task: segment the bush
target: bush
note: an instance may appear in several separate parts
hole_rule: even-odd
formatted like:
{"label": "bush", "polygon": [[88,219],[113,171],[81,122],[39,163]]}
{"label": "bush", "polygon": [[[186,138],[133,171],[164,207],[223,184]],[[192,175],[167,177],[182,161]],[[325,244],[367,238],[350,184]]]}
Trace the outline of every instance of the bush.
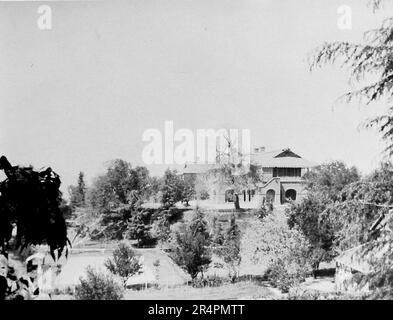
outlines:
{"label": "bush", "polygon": [[211,287],[218,287],[228,283],[228,280],[225,278],[220,277],[216,276],[208,276],[205,278],[195,278],[192,283],[192,286],[196,288]]}
{"label": "bush", "polygon": [[279,289],[284,293],[287,293],[292,288],[297,286],[306,279],[309,269],[306,267],[295,262],[289,262],[281,259],[277,260],[271,264],[268,273],[268,277],[271,284]]}
{"label": "bush", "polygon": [[288,293],[286,300],[363,300],[367,299],[367,296],[363,295],[347,293],[330,292],[330,293],[326,292],[322,292],[317,290],[308,290],[296,288],[297,289],[291,289]]}
{"label": "bush", "polygon": [[120,243],[116,249],[114,250],[112,259],[107,259],[105,263],[106,268],[112,273],[119,276],[123,279],[124,285],[128,278],[137,273],[138,273],[142,266],[139,261],[139,257],[136,253],[131,247],[124,243]]}
{"label": "bush", "polygon": [[192,220],[188,224],[183,226],[179,231],[174,233],[173,240],[171,244],[171,258],[190,275],[192,279],[195,279],[199,273],[203,273],[211,262],[211,239],[207,223],[202,212],[197,208],[194,213]]}
{"label": "bush", "polygon": [[77,285],[75,289],[75,298],[78,300],[119,300],[123,298],[123,290],[122,286],[117,283],[114,278],[109,275],[95,271],[91,267],[87,267],[87,274],[86,279],[80,278],[80,284]]}
{"label": "bush", "polygon": [[266,275],[273,285],[286,292],[292,287],[303,281],[308,273],[311,269],[309,251],[310,253],[310,244],[300,230],[296,228],[289,228],[285,214],[281,212],[277,212],[267,216],[261,220],[255,219],[245,233],[241,240],[241,253],[242,259],[245,263],[258,265],[268,270]]}

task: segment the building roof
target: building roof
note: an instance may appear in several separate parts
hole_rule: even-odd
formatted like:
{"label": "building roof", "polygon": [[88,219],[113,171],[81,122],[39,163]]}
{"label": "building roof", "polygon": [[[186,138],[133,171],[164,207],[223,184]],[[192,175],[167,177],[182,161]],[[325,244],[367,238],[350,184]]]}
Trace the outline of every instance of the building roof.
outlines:
{"label": "building roof", "polygon": [[386,256],[391,252],[392,245],[390,241],[374,240],[350,249],[345,251],[340,255],[336,258],[336,262],[342,265],[344,265],[352,269],[360,272],[364,274],[368,274],[374,271],[375,264],[381,261],[385,261]]}
{"label": "building roof", "polygon": [[[252,164],[266,168],[311,168],[317,165],[301,157],[289,149],[280,149],[272,151],[266,151],[265,152],[263,148],[261,151],[252,153],[250,157]],[[217,166],[215,164],[193,163],[189,163],[191,164],[186,164],[181,172],[183,174],[194,174],[203,173],[215,168]]]}
{"label": "building roof", "polygon": [[276,168],[274,167],[281,168],[310,168],[315,166],[315,164],[301,157],[289,149],[281,149],[273,151],[265,152],[265,151],[253,153],[251,156],[251,162],[256,165],[267,168]]}

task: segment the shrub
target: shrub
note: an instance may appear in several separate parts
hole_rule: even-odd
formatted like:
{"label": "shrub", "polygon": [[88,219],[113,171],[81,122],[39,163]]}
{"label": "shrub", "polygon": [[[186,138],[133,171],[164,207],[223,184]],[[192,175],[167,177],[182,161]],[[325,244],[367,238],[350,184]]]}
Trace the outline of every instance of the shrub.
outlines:
{"label": "shrub", "polygon": [[75,288],[75,298],[78,300],[119,300],[123,298],[123,288],[115,280],[112,276],[102,273],[98,272],[94,270],[89,266],[86,271],[86,279],[80,278],[80,283]]}
{"label": "shrub", "polygon": [[116,249],[114,250],[112,259],[106,259],[105,264],[106,268],[112,273],[119,276],[123,279],[124,285],[128,278],[137,273],[138,273],[142,266],[139,261],[139,257],[136,253],[131,247],[124,243],[120,243]]}
{"label": "shrub", "polygon": [[310,244],[300,230],[296,228],[289,228],[285,214],[281,212],[277,212],[267,216],[262,220],[256,219],[244,234],[241,240],[241,252],[242,260],[247,263],[259,265],[268,270],[267,276],[271,283],[286,293],[290,287],[294,286],[303,281],[310,270]]}
{"label": "shrub", "polygon": [[180,230],[174,234],[174,239],[172,245],[171,258],[190,275],[192,279],[196,278],[198,274],[203,272],[211,262],[211,246],[210,248],[211,241],[207,223],[202,212],[197,208],[192,219],[192,220]]}
{"label": "shrub", "polygon": [[367,296],[363,295],[347,293],[327,292],[323,292],[316,290],[308,290],[296,288],[297,289],[291,289],[288,293],[287,297],[284,298],[287,300],[363,300],[367,299]]}
{"label": "shrub", "polygon": [[153,223],[151,227],[150,232],[151,237],[157,240],[158,244],[162,244],[167,242],[170,238],[171,232],[170,228],[170,224],[167,219],[163,216],[159,216]]}
{"label": "shrub", "polygon": [[208,276],[204,278],[195,278],[192,283],[192,286],[196,288],[211,287],[218,287],[228,283],[228,280],[225,278],[220,277],[216,276]]}
{"label": "shrub", "polygon": [[298,286],[301,282],[305,281],[308,274],[308,268],[294,261],[290,262],[283,260],[279,259],[272,263],[269,268],[268,277],[271,284],[279,289],[284,293],[288,293],[289,289]]}
{"label": "shrub", "polygon": [[233,214],[230,220],[230,224],[225,233],[223,242],[221,248],[217,250],[218,256],[222,258],[225,263],[229,273],[228,275],[232,282],[234,282],[238,276],[241,259],[240,250],[240,245],[241,233],[239,227],[236,222],[235,216]]}

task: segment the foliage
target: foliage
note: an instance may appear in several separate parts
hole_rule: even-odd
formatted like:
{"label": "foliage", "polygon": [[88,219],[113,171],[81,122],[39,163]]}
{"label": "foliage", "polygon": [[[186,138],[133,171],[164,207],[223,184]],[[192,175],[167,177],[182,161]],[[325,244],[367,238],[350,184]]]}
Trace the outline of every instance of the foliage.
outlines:
{"label": "foliage", "polygon": [[98,213],[89,206],[84,207],[77,207],[74,212],[75,218],[73,228],[74,226],[75,234],[72,240],[71,238],[72,243],[78,238],[90,237],[92,239],[98,239],[102,236],[104,229],[101,225],[100,221],[100,217]]}
{"label": "foliage", "polygon": [[240,250],[240,246],[241,234],[239,227],[236,222],[236,219],[234,215],[232,215],[230,220],[230,224],[225,233],[221,248],[218,250],[218,254],[224,261],[227,267],[229,272],[229,277],[233,283],[237,277],[239,273],[239,268],[241,260]]}
{"label": "foliage", "polygon": [[179,231],[174,234],[174,241],[172,245],[172,251],[171,256],[176,263],[189,273],[192,279],[195,279],[199,273],[203,273],[204,269],[211,263],[211,250],[210,246],[211,240],[208,230],[208,226],[203,214],[199,209],[196,209],[192,220]]}
{"label": "foliage", "polygon": [[295,285],[304,280],[306,274],[310,269],[309,253],[310,249],[310,245],[305,236],[296,228],[290,228],[287,222],[287,218],[284,213],[276,211],[274,214],[266,216],[263,220],[255,219],[245,233],[241,240],[241,252],[242,260],[249,264],[256,264],[261,266],[265,271],[269,270],[270,280],[281,289],[285,291],[291,286]]}
{"label": "foliage", "polygon": [[161,202],[164,208],[166,209],[174,206],[178,201],[182,201],[184,194],[184,189],[183,191],[185,185],[182,179],[178,175],[176,170],[167,169],[164,174],[162,180],[161,191],[162,195]]}
{"label": "foliage", "polygon": [[196,195],[195,187],[195,183],[194,181],[190,179],[185,179],[187,180],[182,180],[181,187],[182,188],[181,193],[182,191],[181,197],[181,201],[187,206],[189,206],[189,201],[191,201]]}
{"label": "foliage", "polygon": [[52,256],[55,257],[55,250],[60,256],[67,245],[67,233],[66,224],[60,206],[62,202],[62,195],[59,189],[61,182],[59,176],[49,168],[44,171],[37,172],[31,167],[24,168],[17,166],[12,166],[3,155],[0,159],[0,169],[4,170],[7,177],[8,178],[0,183],[0,246],[4,253],[7,244],[11,238],[14,225],[16,225],[16,247],[22,249],[29,245],[44,244],[48,244]]}
{"label": "foliage", "polygon": [[139,246],[142,245],[147,242],[151,239],[150,234],[150,226],[145,224],[143,217],[145,213],[143,210],[136,210],[131,216],[130,220],[129,220],[126,233],[127,233],[127,238],[132,239],[136,239],[138,243]]}
{"label": "foliage", "polygon": [[319,194],[322,199],[324,197],[332,201],[340,200],[341,191],[348,185],[354,182],[359,181],[360,175],[356,167],[347,167],[342,161],[332,161],[332,162],[320,165],[314,168],[303,176],[304,177],[308,191]]}
{"label": "foliage", "polygon": [[148,180],[148,182],[146,194],[146,199],[153,202],[160,202],[161,200],[161,184],[162,182],[160,178],[156,177],[149,177]]}
{"label": "foliage", "polygon": [[139,192],[133,189],[128,196],[126,204],[117,203],[117,206],[99,215],[99,223],[102,229],[95,235],[99,238],[104,236],[108,239],[116,239],[118,240],[126,238],[131,239],[136,239],[141,244],[149,239],[149,234],[150,212],[142,207],[141,201],[139,197]]}
{"label": "foliage", "polygon": [[335,223],[332,219],[331,211],[327,210],[327,208],[330,204],[325,197],[318,197],[319,194],[315,194],[310,191],[305,198],[299,203],[294,203],[287,209],[289,220],[288,218],[289,227],[298,227],[307,238],[311,245],[311,254],[313,269],[317,270],[321,261],[330,261],[335,255],[334,241],[336,236]]}
{"label": "foliage", "polygon": [[179,221],[183,216],[183,210],[175,207],[171,207],[167,209],[163,208],[156,210],[151,219],[153,222],[151,226],[150,232],[151,238],[156,239],[161,245],[170,241],[172,236],[171,229],[171,225]]}
{"label": "foliage", "polygon": [[267,200],[264,198],[262,203],[259,208],[257,208],[254,212],[254,213],[259,219],[263,219],[264,218],[268,215],[272,213],[273,213],[274,207],[272,201],[268,199]]}
{"label": "foliage", "polygon": [[145,197],[148,190],[150,180],[148,170],[144,167],[138,167],[132,168],[131,164],[121,159],[117,159],[110,162],[110,163],[105,174],[97,177],[88,192],[88,199],[91,206],[100,213],[107,213],[110,211],[130,202],[130,196],[132,193],[132,197],[136,197],[141,200]]}
{"label": "foliage", "polygon": [[121,205],[111,210],[100,216],[100,224],[103,228],[101,235],[106,237],[108,239],[113,239],[120,240],[126,238],[126,233],[128,229],[129,222],[133,214],[135,215],[136,213],[135,209],[129,204],[124,204],[126,205]]}
{"label": "foliage", "polygon": [[[362,245],[372,246],[373,240],[378,239],[375,243],[380,244],[384,236],[384,229],[377,228],[370,233],[370,227],[388,214],[388,205],[392,205],[393,175],[393,167],[391,163],[383,163],[379,168],[367,176],[347,184],[338,183],[341,187],[332,184],[324,183],[337,192],[332,196],[332,192],[320,192],[324,190],[323,183],[318,184],[323,186],[319,189],[315,187],[310,188],[308,195],[301,203],[292,206],[289,211],[290,225],[299,227],[308,238],[312,246],[311,259],[314,263],[319,260],[328,260],[340,252]],[[391,260],[387,261],[379,255],[374,270],[371,274],[361,276],[358,280],[369,283],[372,291],[367,299],[390,297],[391,293],[390,275],[386,268],[391,264]],[[325,179],[314,176],[314,181],[327,181]],[[373,250],[367,250],[366,254],[373,254]],[[362,259],[368,259],[366,255]],[[384,219],[385,223],[390,220]],[[387,238],[392,239],[390,234]],[[332,181],[343,181],[338,179]]]}
{"label": "foliage", "polygon": [[316,290],[303,290],[296,287],[290,289],[286,298],[288,300],[361,300],[367,297],[363,295],[357,295],[346,293],[331,293],[323,292]]}
{"label": "foliage", "polygon": [[339,250],[344,250],[364,243],[370,240],[372,235],[369,233],[369,229],[376,220],[384,213],[388,210],[387,206],[393,204],[392,192],[393,188],[393,167],[391,163],[383,163],[380,167],[360,181],[348,185],[342,192],[342,198],[346,200],[336,203],[328,209],[330,215],[335,223],[336,237],[336,245]]}
{"label": "foliage", "polygon": [[38,292],[34,290],[35,288],[32,284],[30,278],[25,275],[20,276],[16,273],[15,269],[9,263],[8,259],[4,255],[0,254],[0,300],[28,300],[38,293]]}
{"label": "foliage", "polygon": [[84,173],[80,171],[78,178],[78,182],[76,186],[70,186],[69,190],[70,196],[70,205],[73,211],[77,207],[85,206],[86,202],[86,185],[84,179]]}
{"label": "foliage", "polygon": [[286,293],[292,288],[296,287],[302,282],[304,282],[306,278],[309,273],[309,267],[305,264],[300,264],[295,260],[290,258],[291,254],[285,259],[278,259],[271,263],[268,270],[267,275],[271,283],[283,292]]}
{"label": "foliage", "polygon": [[[380,100],[386,103],[388,107],[383,114],[372,119],[365,123],[365,127],[376,127],[381,134],[383,140],[387,143],[386,152],[389,156],[393,154],[393,108],[392,104],[393,84],[393,16],[383,21],[379,28],[365,32],[362,43],[334,42],[330,43],[326,43],[316,50],[310,57],[310,67],[312,70],[323,65],[337,63],[350,69],[350,81],[353,83],[359,83],[359,87],[346,93],[341,99],[347,102],[356,100],[362,103],[369,104]],[[380,7],[382,0],[373,0],[374,9]],[[373,79],[365,84],[363,80]]]}
{"label": "foliage", "polygon": [[[7,179],[0,183],[0,256],[6,273],[0,277],[1,286],[0,293],[0,299],[25,299],[30,297],[29,284],[28,279],[18,278],[11,272],[13,268],[8,265],[8,251],[11,241],[15,249],[19,249],[22,255],[31,246],[44,244],[48,245],[53,259],[62,255],[65,247],[67,256],[68,250],[67,246],[68,240],[66,223],[63,215],[65,211],[62,207],[63,202],[62,195],[59,189],[61,182],[59,176],[49,168],[43,171],[34,171],[32,167],[12,166],[3,155],[0,159],[0,169],[5,171]],[[16,236],[12,237],[12,232],[16,230]]]}
{"label": "foliage", "polygon": [[73,214],[72,209],[70,205],[68,205],[67,201],[64,199],[63,198],[60,204],[59,208],[63,216],[66,221],[72,218]]}
{"label": "foliage", "polygon": [[393,300],[393,272],[390,265],[389,269],[385,266],[381,266],[381,268],[376,272],[366,277],[366,280],[370,282],[370,286],[371,292],[368,296],[368,299],[377,300]]}
{"label": "foliage", "polygon": [[106,268],[112,273],[119,276],[123,279],[124,283],[128,280],[128,278],[139,272],[142,266],[139,261],[139,255],[128,245],[124,243],[120,243],[113,253],[111,258],[106,260],[105,263]]}
{"label": "foliage", "polygon": [[347,197],[344,191],[349,185],[359,183],[360,175],[355,167],[348,167],[343,163],[339,161],[334,161],[329,163],[318,166],[304,176],[308,192],[306,197],[302,199],[300,203],[292,203],[287,210],[290,227],[298,227],[307,238],[311,245],[311,252],[310,257],[314,272],[319,266],[320,262],[325,261],[330,261],[336,254],[337,234],[340,229],[335,211],[331,210]]}
{"label": "foliage", "polygon": [[216,166],[207,173],[206,179],[210,180],[210,184],[224,186],[226,190],[233,190],[234,200],[234,207],[236,210],[240,210],[239,195],[245,190],[254,188],[257,182],[259,182],[259,175],[257,172],[257,167],[249,163],[248,155],[244,154],[239,150],[239,146],[236,146],[236,141],[232,141],[229,137],[222,137],[225,138],[225,142],[218,151],[218,155],[216,158]]}
{"label": "foliage", "polygon": [[224,231],[222,227],[222,225],[218,219],[217,216],[214,216],[211,223],[211,239],[214,253],[219,254],[220,248],[223,246],[225,238]]}
{"label": "foliage", "polygon": [[216,276],[211,276],[209,275],[204,278],[200,278],[194,279],[192,286],[195,288],[214,287],[219,287],[223,285],[228,282],[228,280],[224,278]]}
{"label": "foliage", "polygon": [[209,199],[209,185],[208,176],[205,174],[200,174],[195,177],[194,182],[195,194],[195,198],[201,200],[205,200]]}
{"label": "foliage", "polygon": [[121,300],[123,297],[123,289],[121,285],[117,283],[113,277],[107,274],[98,272],[90,267],[88,267],[86,271],[86,278],[80,278],[79,281],[80,282],[75,288],[75,296],[77,300]]}
{"label": "foliage", "polygon": [[169,241],[171,235],[170,224],[168,220],[165,216],[166,215],[161,215],[154,221],[151,227],[150,232],[151,237],[157,239],[159,244],[163,244]]}

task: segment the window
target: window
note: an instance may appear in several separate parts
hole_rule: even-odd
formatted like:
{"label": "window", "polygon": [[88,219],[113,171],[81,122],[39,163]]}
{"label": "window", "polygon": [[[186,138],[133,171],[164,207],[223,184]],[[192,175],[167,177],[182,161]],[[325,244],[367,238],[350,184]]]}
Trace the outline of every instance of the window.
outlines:
{"label": "window", "polygon": [[300,177],[301,175],[301,168],[273,168],[273,177]]}

